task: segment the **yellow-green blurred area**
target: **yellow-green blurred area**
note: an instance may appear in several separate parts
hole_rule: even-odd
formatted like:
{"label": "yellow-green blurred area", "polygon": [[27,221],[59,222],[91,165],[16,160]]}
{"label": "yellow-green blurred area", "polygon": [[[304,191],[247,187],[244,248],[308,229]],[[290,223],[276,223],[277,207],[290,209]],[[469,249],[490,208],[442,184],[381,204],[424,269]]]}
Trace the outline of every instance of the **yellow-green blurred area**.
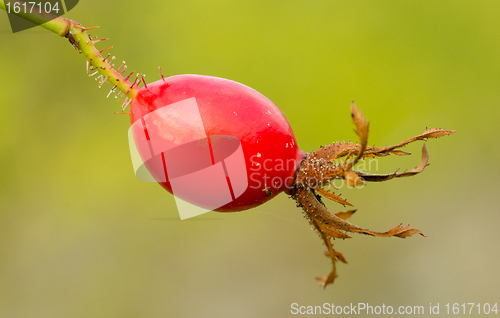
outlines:
{"label": "yellow-green blurred area", "polygon": [[[441,314],[446,303],[500,303],[500,231],[499,194],[500,36],[500,1],[345,1],[329,0],[147,1],[139,2],[84,0],[65,16],[87,26],[102,26],[91,34],[112,40],[98,44],[98,49],[113,45],[117,65],[126,60],[129,69],[147,74],[146,81],[159,80],[158,64],[166,75],[192,73],[229,78],[257,89],[277,104],[290,121],[301,149],[308,151],[338,140],[356,139],[348,108],[353,99],[370,122],[370,144],[389,145],[425,131],[425,127],[456,129],[457,134],[427,142],[431,165],[419,176],[366,185],[363,189],[342,189],[338,191],[359,210],[350,221],[370,230],[385,231],[400,223],[420,229],[427,237],[377,238],[353,234],[351,239],[334,243],[350,264],[338,264],[338,279],[323,291],[313,277],[329,274],[330,262],[323,254],[325,247],[293,201],[283,194],[256,209],[232,214],[210,213],[181,222],[172,196],[156,184],[140,182],[134,175],[127,142],[128,116],[118,115],[121,103],[106,96],[111,85],[98,89],[96,81],[86,75],[85,60],[67,41],[41,28],[12,34],[6,13],[0,15],[0,317],[291,317],[291,303],[305,306],[332,303],[343,306],[360,302],[391,307],[423,305],[427,316],[429,304],[441,303]],[[407,148],[412,156],[380,158],[379,174],[418,166],[422,141]],[[348,209],[329,202],[332,213]]]}

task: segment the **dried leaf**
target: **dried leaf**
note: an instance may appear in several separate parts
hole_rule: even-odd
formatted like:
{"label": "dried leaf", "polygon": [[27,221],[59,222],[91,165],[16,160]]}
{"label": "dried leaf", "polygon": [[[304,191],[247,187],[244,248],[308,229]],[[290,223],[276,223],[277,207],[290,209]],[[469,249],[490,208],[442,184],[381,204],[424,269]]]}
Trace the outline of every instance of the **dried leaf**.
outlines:
{"label": "dried leaf", "polygon": [[405,176],[409,176],[412,175],[417,174],[423,171],[426,166],[428,165],[428,161],[429,157],[426,147],[425,143],[422,148],[422,160],[419,166],[407,172]]}
{"label": "dried leaf", "polygon": [[[332,261],[332,270],[328,276],[316,277],[317,282],[325,288],[328,285],[333,283],[336,277],[336,264],[337,260],[345,261],[342,255],[334,250],[330,238],[351,238],[344,232],[355,232],[373,236],[378,236],[385,237],[394,236],[402,238],[416,234],[420,234],[424,236],[419,230],[408,227],[398,226],[386,232],[380,233],[361,228],[345,220],[355,211],[341,212],[336,215],[330,213],[326,208],[318,199],[313,191],[309,189],[299,188],[294,194],[295,199],[303,208],[310,220],[320,235],[328,249],[329,255]],[[315,189],[320,192],[323,189]]]}
{"label": "dried leaf", "polygon": [[332,262],[332,270],[328,276],[316,277],[317,282],[324,288],[328,285],[333,283],[336,277],[337,277],[336,272],[336,260],[341,258],[345,263],[345,260],[342,255],[343,254],[338,253],[333,249],[333,245],[330,240],[328,236],[324,233],[320,224],[318,221],[311,219],[311,223],[315,226],[328,249],[327,251],[329,255]]}
{"label": "dried leaf", "polygon": [[347,186],[351,187],[364,185],[364,182],[362,178],[355,172],[351,170],[345,172],[345,178]]}
{"label": "dried leaf", "polygon": [[348,169],[353,166],[354,166],[357,161],[363,156],[363,153],[367,145],[368,140],[369,128],[369,124],[364,116],[357,106],[352,101],[351,106],[351,116],[356,127],[356,133],[360,139],[360,148],[356,157],[350,165]]}
{"label": "dried leaf", "polygon": [[410,155],[410,153],[399,150],[393,150],[389,153],[391,153],[395,154],[399,156],[406,155]]}
{"label": "dried leaf", "polygon": [[317,226],[320,232],[325,234],[327,236],[336,239],[343,239],[352,238],[334,227],[328,226],[328,224],[324,224],[320,222],[322,221],[316,220],[317,222]]}
{"label": "dried leaf", "polygon": [[326,286],[333,283],[336,277],[338,277],[335,270],[332,270],[328,276],[323,276],[317,277],[315,278],[319,285],[323,287],[324,288],[326,288]]}
{"label": "dried leaf", "polygon": [[300,203],[309,218],[314,221],[318,230],[328,236],[335,238],[348,238],[344,232],[351,232],[360,233],[373,236],[390,237],[388,236],[406,237],[415,234],[420,234],[424,236],[419,230],[398,226],[386,232],[376,232],[361,228],[329,212],[323,204],[316,197],[313,192],[299,188],[295,196],[296,200]]}
{"label": "dried leaf", "polygon": [[[347,264],[347,262],[341,253],[334,250],[333,251],[335,255],[335,259]],[[328,257],[331,257],[331,254],[329,250],[325,250],[324,255]]]}
{"label": "dried leaf", "polygon": [[321,231],[329,237],[336,239],[344,239],[351,238],[351,237],[344,233],[338,230],[333,227],[323,226],[325,225],[320,225]]}
{"label": "dried leaf", "polygon": [[[360,144],[348,143],[334,143],[309,154],[303,163],[297,175],[292,194],[298,205],[302,207],[311,223],[318,232],[327,247],[325,254],[332,260],[332,270],[328,276],[316,277],[317,282],[324,287],[333,283],[336,277],[336,261],[346,262],[342,254],[334,250],[332,240],[351,238],[346,233],[351,232],[380,237],[394,237],[405,238],[417,234],[425,236],[422,232],[409,226],[398,225],[386,232],[377,232],[362,228],[347,221],[347,220],[356,210],[333,214],[329,212],[316,193],[320,194],[329,199],[344,205],[352,205],[344,199],[337,195],[322,188],[336,178],[345,178],[347,185],[361,185],[365,181],[384,181],[396,178],[412,176],[421,173],[428,164],[428,154],[424,143],[422,150],[422,159],[419,166],[411,170],[402,173],[382,174],[371,174],[351,169],[359,159],[369,157],[382,157],[391,154],[400,155],[410,155],[408,153],[397,149],[415,141],[441,137],[455,132],[454,130],[434,129],[427,130],[422,134],[408,139],[393,146],[377,148],[367,146],[369,130],[369,124],[359,109],[352,102],[351,107],[351,113],[356,132],[360,139]],[[342,164],[336,164],[334,160],[344,157]],[[356,156],[352,162],[346,163],[351,156]]]}
{"label": "dried leaf", "polygon": [[416,229],[411,228],[408,226],[403,227],[399,225],[386,232],[380,233],[382,232],[377,232],[366,230],[354,230],[354,232],[362,233],[365,234],[373,236],[384,237],[389,237],[393,236],[403,238],[405,238],[415,234],[420,234],[420,235],[425,237],[425,235],[420,231]]}
{"label": "dried leaf", "polygon": [[[374,158],[386,156],[390,154],[403,155],[409,155],[409,153],[397,149],[405,146],[408,144],[413,142],[430,138],[437,138],[455,133],[457,130],[431,129],[420,135],[408,139],[395,145],[387,147],[376,147],[366,146],[366,148],[362,155],[363,158],[368,157]],[[323,147],[314,153],[317,159],[322,158],[331,161],[341,158],[348,155],[357,155],[362,145],[351,143],[347,143],[335,143]]]}
{"label": "dried leaf", "polygon": [[336,216],[344,220],[346,220],[354,214],[357,210],[349,210],[351,211],[341,212],[335,213],[335,217]]}
{"label": "dried leaf", "polygon": [[380,182],[389,180],[395,178],[406,177],[415,175],[421,173],[428,164],[428,160],[429,158],[427,150],[424,143],[422,150],[422,158],[421,162],[419,166],[411,170],[406,172],[400,173],[395,172],[391,174],[371,174],[360,171],[353,170],[366,181],[371,182]]}
{"label": "dried leaf", "polygon": [[365,154],[373,154],[377,155],[390,152],[394,153],[394,149],[400,148],[405,146],[410,143],[420,140],[424,140],[430,138],[438,138],[444,136],[449,135],[456,132],[456,130],[447,130],[436,128],[434,129],[430,129],[425,131],[424,133],[405,140],[395,145],[387,147],[375,148],[367,149]]}
{"label": "dried leaf", "polygon": [[389,174],[373,174],[367,173],[360,171],[354,170],[357,174],[361,176],[365,181],[372,182],[381,182],[390,180],[396,177],[397,176],[397,172],[396,172]]}
{"label": "dried leaf", "polygon": [[321,188],[317,188],[316,191],[327,198],[331,200],[341,204],[344,206],[348,205],[349,206],[353,206],[349,202],[339,196],[338,196],[333,193],[327,191]]}

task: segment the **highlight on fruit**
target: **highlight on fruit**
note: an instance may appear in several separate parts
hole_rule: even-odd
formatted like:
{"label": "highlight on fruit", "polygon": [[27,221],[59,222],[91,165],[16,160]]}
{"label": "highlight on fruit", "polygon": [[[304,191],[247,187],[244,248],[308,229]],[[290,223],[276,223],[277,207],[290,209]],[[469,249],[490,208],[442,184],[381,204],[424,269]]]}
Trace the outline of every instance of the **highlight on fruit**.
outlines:
{"label": "highlight on fruit", "polygon": [[[347,221],[356,210],[331,213],[323,202],[325,198],[338,203],[344,207],[353,205],[334,191],[336,182],[340,180],[350,187],[362,186],[369,182],[380,182],[417,175],[427,166],[429,156],[424,144],[420,164],[412,170],[387,174],[373,174],[359,168],[364,160],[392,155],[401,156],[410,154],[400,149],[411,143],[449,135],[456,131],[435,128],[391,146],[381,147],[368,146],[369,123],[353,101],[350,106],[351,116],[359,142],[337,142],[308,153],[300,150],[291,127],[282,111],[270,100],[252,88],[228,79],[198,75],[178,75],[165,78],[160,70],[160,80],[147,84],[143,74],[127,71],[126,63],[115,64],[116,57],[102,54],[112,47],[98,50],[95,45],[105,40],[86,33],[98,27],[85,28],[77,22],[51,15],[20,1],[10,1],[31,10],[16,14],[66,38],[75,49],[85,57],[89,76],[96,76],[100,88],[108,81],[112,85],[107,97],[113,95],[122,102],[120,113],[130,116],[129,140],[134,171],[139,179],[157,183],[174,196],[182,219],[210,211],[227,213],[247,210],[263,204],[282,192],[294,199],[327,248],[325,255],[331,260],[332,268],[328,275],[317,277],[317,282],[324,287],[333,283],[337,276],[336,265],[338,261],[346,263],[345,257],[333,248],[333,240],[350,238],[349,233],[358,233],[372,236],[405,238],[422,232],[409,226],[398,225],[385,232],[377,232],[362,228]],[[0,0],[0,8],[7,10],[4,2]]]}

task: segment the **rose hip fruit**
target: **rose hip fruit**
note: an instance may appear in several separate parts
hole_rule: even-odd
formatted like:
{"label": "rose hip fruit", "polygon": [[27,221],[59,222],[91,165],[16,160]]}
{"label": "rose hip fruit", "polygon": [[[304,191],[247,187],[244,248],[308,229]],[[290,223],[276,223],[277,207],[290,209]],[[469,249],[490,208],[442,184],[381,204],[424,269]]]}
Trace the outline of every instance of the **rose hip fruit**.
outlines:
{"label": "rose hip fruit", "polygon": [[[231,202],[215,210],[221,212],[242,211],[259,205],[271,199],[281,192],[291,190],[300,161],[305,157],[305,153],[299,149],[291,127],[280,109],[267,98],[252,88],[230,80],[210,76],[192,75],[179,75],[160,80],[141,88],[132,102],[130,115],[132,123],[165,106],[191,98],[195,98],[205,131],[208,136],[226,135],[238,138],[243,151],[248,180],[248,186],[245,191]],[[190,123],[196,122],[196,118],[188,118],[193,114],[180,108],[168,121],[152,121],[146,129],[160,132],[170,130],[164,137],[172,139],[173,143],[184,136],[185,132],[195,128],[190,127]],[[166,182],[159,182],[166,190],[172,193],[167,171]],[[182,198],[193,203],[196,198]]]}

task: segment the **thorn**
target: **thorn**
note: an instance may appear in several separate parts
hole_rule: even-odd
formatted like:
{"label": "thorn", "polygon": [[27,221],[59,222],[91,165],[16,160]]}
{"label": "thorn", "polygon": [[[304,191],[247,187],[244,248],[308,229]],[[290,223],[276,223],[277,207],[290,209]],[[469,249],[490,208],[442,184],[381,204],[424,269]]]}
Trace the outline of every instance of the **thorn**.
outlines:
{"label": "thorn", "polygon": [[143,84],[144,82],[144,87],[149,90],[145,81],[144,78],[146,75],[142,75],[142,77],[141,77]]}
{"label": "thorn", "polygon": [[109,38],[105,38],[103,39],[93,40],[92,43],[93,44],[103,41],[109,40]]}
{"label": "thorn", "polygon": [[138,72],[136,75],[136,77],[134,81],[130,87],[131,88],[135,85],[136,85],[137,82],[140,75]]}
{"label": "thorn", "polygon": [[125,61],[122,61],[121,65],[116,69],[116,70],[118,73],[121,68],[122,67],[125,65]]}
{"label": "thorn", "polygon": [[106,50],[113,48],[115,46],[110,46],[112,47],[109,47],[99,51],[99,55],[100,54]]}
{"label": "thorn", "polygon": [[159,71],[162,78],[163,82],[165,82],[165,79],[162,72],[161,67],[162,66],[157,67],[159,68]]}
{"label": "thorn", "polygon": [[[123,96],[123,92],[119,91],[118,92],[115,96],[114,98],[117,99],[120,97],[120,98]],[[123,102],[125,101],[123,100],[119,100]]]}
{"label": "thorn", "polygon": [[114,91],[117,87],[117,85],[115,85],[109,92],[106,98],[110,98],[109,97]]}
{"label": "thorn", "polygon": [[130,77],[135,71],[133,71],[124,79],[127,81],[128,81]]}
{"label": "thorn", "polygon": [[103,62],[107,62],[105,61],[109,58],[110,54],[109,52],[107,56],[106,57],[106,58],[103,59]]}
{"label": "thorn", "polygon": [[122,71],[119,73],[122,74],[126,71],[127,67],[127,65],[124,65],[124,67]]}
{"label": "thorn", "polygon": [[95,26],[95,27],[84,28],[83,30],[84,32],[90,30],[99,28],[99,26]]}
{"label": "thorn", "polygon": [[[122,110],[123,110],[130,104],[131,100],[130,98],[126,98],[126,99],[122,105]],[[127,93],[128,95],[128,92]]]}
{"label": "thorn", "polygon": [[88,75],[91,70],[92,72],[92,59],[89,59],[87,62],[86,66],[87,68],[87,73]]}
{"label": "thorn", "polygon": [[103,87],[102,86],[107,80],[110,76],[105,77],[107,78],[103,78],[101,82],[99,82],[99,88]]}

